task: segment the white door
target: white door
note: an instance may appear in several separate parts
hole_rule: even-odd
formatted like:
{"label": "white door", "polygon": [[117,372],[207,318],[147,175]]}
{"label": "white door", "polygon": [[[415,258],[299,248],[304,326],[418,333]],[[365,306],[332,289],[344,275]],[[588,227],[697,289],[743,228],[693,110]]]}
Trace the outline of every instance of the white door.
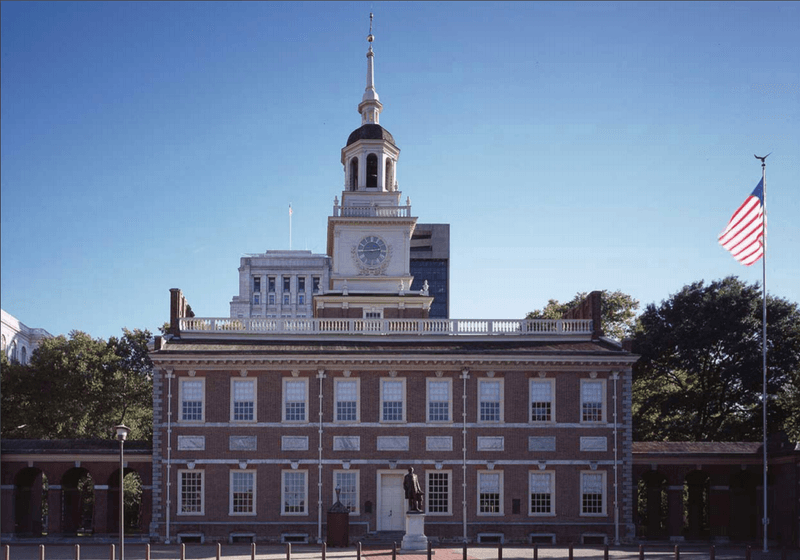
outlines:
{"label": "white door", "polygon": [[382,531],[400,531],[404,530],[404,526],[405,510],[404,506],[403,473],[378,473],[379,499],[378,509],[377,530]]}

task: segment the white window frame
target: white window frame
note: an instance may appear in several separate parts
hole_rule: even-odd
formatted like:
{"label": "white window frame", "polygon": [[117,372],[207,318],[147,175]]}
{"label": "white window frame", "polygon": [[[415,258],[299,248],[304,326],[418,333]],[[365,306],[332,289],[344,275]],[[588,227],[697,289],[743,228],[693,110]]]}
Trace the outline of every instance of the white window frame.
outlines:
{"label": "white window frame", "polygon": [[[333,406],[334,422],[339,423],[347,423],[360,422],[361,417],[360,414],[360,407],[361,403],[360,396],[360,378],[356,377],[344,378],[346,377],[340,377],[338,378],[334,378],[334,404]],[[341,420],[338,415],[339,389],[340,383],[355,383],[356,391],[356,404],[355,408],[356,416],[355,420]]]}
{"label": "white window frame", "polygon": [[[178,396],[179,400],[178,404],[179,408],[179,417],[181,423],[201,423],[205,422],[205,377],[190,377],[179,377],[179,394]],[[184,401],[184,383],[190,383],[192,382],[199,382],[201,385],[201,418],[198,420],[195,419],[185,420],[184,417],[183,405]]]}
{"label": "white window frame", "polygon": [[[499,517],[504,515],[504,474],[502,470],[479,470],[477,473],[477,478],[476,482],[477,486],[476,490],[477,500],[477,516],[488,516]],[[481,512],[481,478],[485,475],[495,475],[499,476],[499,512]]]}
{"label": "white window frame", "polygon": [[[589,470],[587,471],[580,471],[578,495],[579,502],[578,504],[580,516],[585,517],[607,517],[608,504],[607,472],[604,470]],[[584,477],[586,475],[601,476],[602,492],[602,512],[598,513],[584,513],[583,500],[584,495],[583,491]]]}
{"label": "white window frame", "polygon": [[[338,469],[333,471],[333,484],[332,484],[333,500],[334,504],[336,500],[336,492],[335,490],[339,482],[339,476],[345,474],[355,476],[355,497],[353,507],[354,508],[349,511],[350,515],[360,515],[360,510],[359,506],[360,500],[360,472],[357,470]],[[342,505],[347,505],[344,501]]]}
{"label": "white window frame", "polygon": [[[554,378],[532,378],[529,382],[528,407],[528,419],[530,423],[536,424],[555,423],[556,419],[556,383]],[[532,407],[533,401],[533,388],[535,384],[550,384],[550,420],[534,420]]]}
{"label": "white window frame", "polygon": [[[282,422],[294,424],[308,424],[310,415],[309,406],[309,379],[306,377],[284,377],[282,380],[282,398],[281,402],[282,416]],[[304,418],[301,420],[287,420],[286,416],[287,398],[287,383],[301,383],[304,387]]]}
{"label": "white window frame", "polygon": [[[556,474],[554,470],[530,470],[528,478],[529,486],[527,499],[528,505],[528,515],[536,517],[547,516],[556,516],[556,494],[555,490],[556,486],[555,482]],[[532,479],[532,475],[540,475],[543,474],[548,474],[550,479],[550,512],[534,512],[531,500],[531,495],[533,494]]]}
{"label": "white window frame", "polygon": [[[380,378],[379,391],[380,391],[379,400],[379,415],[380,423],[385,423],[394,424],[406,422],[407,414],[407,403],[406,378],[389,378]],[[397,382],[401,383],[402,391],[402,405],[401,420],[384,420],[384,382]],[[388,401],[392,403],[396,401]]]}
{"label": "white window frame", "polygon": [[[201,516],[205,514],[204,508],[205,506],[205,471],[202,469],[178,469],[177,474],[178,478],[177,499],[177,515],[182,516]],[[198,475],[200,475],[200,511],[184,511],[183,494],[184,477],[182,476],[187,473]]]}
{"label": "white window frame", "polygon": [[260,292],[254,292],[253,295],[253,304],[255,305],[259,305],[261,304],[260,295],[261,295]]}
{"label": "white window frame", "polygon": [[[504,422],[504,378],[478,378],[477,397],[477,422],[485,424],[496,424]],[[499,384],[499,420],[481,420],[481,403],[484,402],[481,398],[481,386],[484,384]]]}
{"label": "white window frame", "polygon": [[[426,378],[426,419],[428,423],[443,424],[451,424],[453,421],[453,403],[452,378]],[[443,383],[447,385],[447,419],[444,420],[431,418],[431,410],[430,406],[432,402],[444,402],[442,401],[431,401],[431,390],[430,388],[432,383]]]}
{"label": "white window frame", "polygon": [[[256,471],[252,469],[248,470],[236,469],[238,470],[230,470],[229,477],[229,515],[234,516],[254,516],[258,513],[256,511],[257,503],[257,480]],[[252,510],[245,512],[234,512],[234,480],[235,474],[248,474],[252,479]]]}
{"label": "white window frame", "polygon": [[[309,515],[308,475],[308,470],[287,470],[285,469],[281,471],[281,516],[305,516]],[[302,474],[304,481],[304,501],[304,511],[296,512],[286,512],[286,474]]]}
{"label": "white window frame", "polygon": [[[453,479],[452,470],[426,470],[426,483],[425,487],[426,491],[425,496],[425,507],[427,515],[436,516],[445,516],[452,515],[453,495],[452,491]],[[443,474],[447,475],[447,511],[443,512],[430,512],[430,499],[432,494],[430,491],[431,487],[431,477],[438,474]]]}
{"label": "white window frame", "polygon": [[[606,404],[607,398],[606,383],[606,379],[580,379],[580,408],[579,412],[580,416],[580,422],[587,424],[602,424],[606,423],[607,413],[607,408]],[[601,409],[601,420],[585,420],[583,411],[584,405],[584,386],[587,384],[599,384],[601,387]]]}
{"label": "white window frame", "polygon": [[[257,397],[258,393],[257,388],[257,380],[254,378],[250,378],[232,377],[230,383],[230,421],[233,423],[253,423],[257,422]],[[235,387],[236,383],[244,383],[249,381],[253,386],[253,417],[248,420],[235,419],[235,403],[237,402],[235,399]]]}

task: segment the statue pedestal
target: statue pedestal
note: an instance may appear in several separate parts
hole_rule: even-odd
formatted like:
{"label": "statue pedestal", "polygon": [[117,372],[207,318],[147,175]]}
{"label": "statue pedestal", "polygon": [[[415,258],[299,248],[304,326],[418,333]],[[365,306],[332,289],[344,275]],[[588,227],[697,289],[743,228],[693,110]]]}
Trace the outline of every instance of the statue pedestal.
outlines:
{"label": "statue pedestal", "polygon": [[405,518],[405,527],[406,533],[401,542],[401,550],[408,551],[427,550],[428,540],[424,533],[425,513],[406,513]]}

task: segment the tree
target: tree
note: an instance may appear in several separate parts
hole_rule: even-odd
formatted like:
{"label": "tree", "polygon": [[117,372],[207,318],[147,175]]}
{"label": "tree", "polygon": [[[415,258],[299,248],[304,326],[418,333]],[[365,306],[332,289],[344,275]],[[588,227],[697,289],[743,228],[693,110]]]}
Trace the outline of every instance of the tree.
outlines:
{"label": "tree", "polygon": [[152,365],[147,352],[147,342],[151,335],[148,331],[123,329],[123,337],[93,340],[88,334],[73,330],[68,337],[60,336],[43,340],[33,353],[28,366],[8,366],[4,361],[2,371],[2,438],[60,439],[65,438],[113,438],[113,426],[124,422],[131,427],[131,439],[152,439]]}
{"label": "tree", "polygon": [[[634,341],[634,352],[642,356],[634,367],[633,404],[634,439],[639,440],[706,441],[759,441],[762,435],[762,292],[757,284],[748,285],[733,276],[706,285],[701,281],[690,284],[657,306],[651,303],[639,318]],[[800,414],[800,311],[797,304],[771,296],[767,296],[768,375],[768,429],[770,433],[785,429],[796,442],[800,436],[798,421]]]}
{"label": "tree", "polygon": [[[604,335],[621,340],[633,334],[635,323],[636,311],[639,307],[639,302],[631,296],[620,291],[611,292],[603,289],[601,300],[601,322]],[[570,302],[561,303],[551,298],[543,309],[530,312],[526,315],[526,319],[560,319],[567,312],[581,303],[587,296],[587,292],[578,292]]]}

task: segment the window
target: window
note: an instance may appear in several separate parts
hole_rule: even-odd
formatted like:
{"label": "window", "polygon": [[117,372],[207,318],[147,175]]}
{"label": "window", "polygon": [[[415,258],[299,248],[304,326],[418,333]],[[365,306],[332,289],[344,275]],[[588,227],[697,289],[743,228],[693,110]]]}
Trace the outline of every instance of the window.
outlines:
{"label": "window", "polygon": [[366,187],[375,189],[378,185],[378,159],[376,154],[368,154],[366,162]]}
{"label": "window", "polygon": [[529,491],[530,495],[529,510],[529,515],[546,515],[555,513],[555,496],[554,492],[555,486],[554,481],[555,473],[547,471],[531,471],[529,474]]}
{"label": "window", "polygon": [[554,420],[554,379],[538,379],[530,381],[530,407],[531,413],[530,420],[533,422],[550,422]]}
{"label": "window", "polygon": [[283,379],[283,387],[284,415],[283,420],[287,422],[305,422],[307,419],[307,379]]}
{"label": "window", "polygon": [[27,363],[27,351],[26,347],[23,346],[21,349],[21,353],[20,362],[21,364],[26,365]]}
{"label": "window", "polygon": [[306,277],[302,276],[298,277],[298,292],[305,292]]}
{"label": "window", "polygon": [[340,491],[339,501],[353,514],[358,514],[359,494],[359,475],[358,471],[343,471],[334,471],[334,478],[333,483],[334,493],[333,498],[335,502],[336,496],[335,488],[339,487]]}
{"label": "window", "polygon": [[260,294],[259,292],[255,292],[253,295],[253,304],[255,305],[259,305],[260,303]]}
{"label": "window", "polygon": [[231,394],[232,398],[231,413],[231,421],[236,422],[252,422],[256,420],[255,415],[256,379],[231,379]]}
{"label": "window", "polygon": [[276,283],[276,279],[274,276],[270,276],[269,278],[268,276],[268,291],[271,292],[275,292]]}
{"label": "window", "polygon": [[484,422],[501,422],[503,419],[503,381],[491,379],[478,379],[479,401],[479,421]]}
{"label": "window", "polygon": [[451,502],[450,498],[451,492],[451,471],[426,471],[426,479],[427,514],[451,514]]}
{"label": "window", "polygon": [[273,305],[275,305],[276,300],[275,299],[275,294],[273,293],[269,293],[268,298],[268,304]]}
{"label": "window", "polygon": [[314,293],[315,293],[319,292],[320,286],[320,277],[312,277],[312,289]]}
{"label": "window", "polygon": [[581,515],[605,515],[605,485],[606,472],[581,472]]}
{"label": "window", "polygon": [[303,515],[307,514],[307,471],[290,471],[284,470],[282,473],[282,494],[281,498],[283,515]]}
{"label": "window", "polygon": [[364,318],[367,319],[381,319],[383,318],[383,314],[382,310],[374,311],[366,311],[365,309],[364,314]]}
{"label": "window", "polygon": [[179,497],[178,512],[179,515],[204,515],[204,502],[203,498],[204,482],[204,470],[178,470],[178,493]]}
{"label": "window", "polygon": [[450,422],[451,418],[450,408],[451,398],[451,381],[442,379],[427,379],[428,415],[428,422]]}
{"label": "window", "polygon": [[304,305],[305,303],[305,295],[303,292],[299,292],[301,293],[298,293],[298,304],[300,305]]}
{"label": "window", "polygon": [[291,278],[290,276],[283,276],[283,292],[290,292]]}
{"label": "window", "polygon": [[290,305],[290,295],[286,294],[283,297],[283,305]]}
{"label": "window", "polygon": [[257,276],[253,278],[253,292],[261,292],[261,278]]}
{"label": "window", "polygon": [[502,472],[492,471],[478,471],[478,515],[501,515],[503,511],[502,495],[503,491],[503,487]]}
{"label": "window", "polygon": [[405,380],[387,379],[381,379],[381,422],[401,422],[405,421],[405,409],[404,405],[405,397]]}
{"label": "window", "polygon": [[357,190],[358,184],[358,158],[352,158],[350,161],[350,183],[349,181],[350,190],[353,191]]}
{"label": "window", "polygon": [[605,382],[602,380],[581,380],[581,422],[602,422],[604,419],[604,408]]}
{"label": "window", "polygon": [[180,384],[179,389],[181,406],[180,421],[193,422],[200,422],[204,421],[204,379],[184,379],[180,379]]}
{"label": "window", "polygon": [[335,421],[340,422],[359,422],[359,379],[352,379],[342,378],[334,380],[335,403]]}
{"label": "window", "polygon": [[235,470],[230,472],[230,515],[253,515],[256,513],[255,508],[255,471],[247,471]]}

